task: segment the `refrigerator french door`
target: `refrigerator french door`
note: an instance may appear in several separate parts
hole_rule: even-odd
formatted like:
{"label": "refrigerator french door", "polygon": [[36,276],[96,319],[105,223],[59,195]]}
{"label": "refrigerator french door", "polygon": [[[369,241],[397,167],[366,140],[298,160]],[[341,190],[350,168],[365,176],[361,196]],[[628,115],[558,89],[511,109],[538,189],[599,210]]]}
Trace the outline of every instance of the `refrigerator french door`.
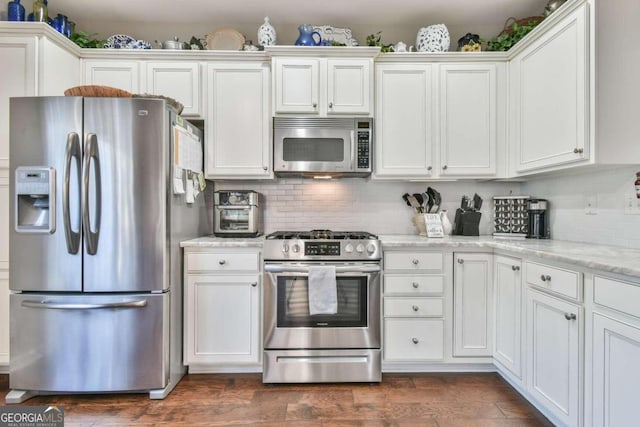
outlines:
{"label": "refrigerator french door", "polygon": [[171,292],[179,293],[179,289],[171,288],[170,220],[172,195],[168,184],[171,172],[172,144],[171,125],[176,115],[162,100],[117,98],[33,97],[10,100],[10,189],[14,203],[10,218],[10,279],[11,297],[10,388],[23,390],[85,392],[148,390],[166,388],[169,378],[169,360]]}

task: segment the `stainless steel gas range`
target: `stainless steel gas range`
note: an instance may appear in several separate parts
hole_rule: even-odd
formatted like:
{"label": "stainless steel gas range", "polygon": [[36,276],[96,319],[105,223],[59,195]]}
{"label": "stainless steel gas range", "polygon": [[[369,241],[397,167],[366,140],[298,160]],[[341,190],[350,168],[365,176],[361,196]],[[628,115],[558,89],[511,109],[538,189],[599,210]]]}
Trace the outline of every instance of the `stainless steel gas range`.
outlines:
{"label": "stainless steel gas range", "polygon": [[[277,232],[267,236],[264,245],[264,284],[264,354],[263,383],[348,382],[381,382],[380,282],[381,268],[381,245],[376,236],[365,232],[333,232],[329,230],[313,230],[308,232]],[[316,311],[318,288],[333,294],[333,308]]]}

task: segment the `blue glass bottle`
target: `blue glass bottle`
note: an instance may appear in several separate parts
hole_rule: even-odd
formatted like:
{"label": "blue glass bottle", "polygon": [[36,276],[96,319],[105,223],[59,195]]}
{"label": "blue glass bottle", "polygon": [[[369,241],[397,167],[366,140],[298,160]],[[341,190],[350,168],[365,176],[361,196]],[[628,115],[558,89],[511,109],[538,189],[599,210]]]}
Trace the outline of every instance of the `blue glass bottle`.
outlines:
{"label": "blue glass bottle", "polygon": [[8,3],[8,21],[25,21],[25,8],[20,4],[20,0],[15,0]]}

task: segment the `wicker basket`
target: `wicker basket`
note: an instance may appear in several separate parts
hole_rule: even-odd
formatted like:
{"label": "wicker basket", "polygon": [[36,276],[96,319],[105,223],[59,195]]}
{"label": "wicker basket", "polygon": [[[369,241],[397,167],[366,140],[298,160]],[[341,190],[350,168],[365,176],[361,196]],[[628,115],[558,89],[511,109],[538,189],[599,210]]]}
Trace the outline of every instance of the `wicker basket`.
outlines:
{"label": "wicker basket", "polygon": [[123,97],[128,98],[132,97],[132,94],[124,90],[112,87],[107,86],[93,85],[83,85],[70,88],[64,91],[65,96],[73,96],[96,97]]}

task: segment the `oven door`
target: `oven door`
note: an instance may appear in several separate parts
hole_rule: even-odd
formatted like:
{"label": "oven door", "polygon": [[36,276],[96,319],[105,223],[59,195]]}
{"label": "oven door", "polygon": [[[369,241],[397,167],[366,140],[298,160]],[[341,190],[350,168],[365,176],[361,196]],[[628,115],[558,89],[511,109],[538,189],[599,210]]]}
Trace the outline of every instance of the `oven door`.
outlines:
{"label": "oven door", "polygon": [[341,173],[355,171],[355,133],[352,120],[351,126],[346,128],[336,127],[325,127],[295,128],[291,127],[274,129],[274,169],[276,173],[284,172],[307,173]]}
{"label": "oven door", "polygon": [[336,276],[338,305],[337,314],[310,315],[308,305],[308,263],[265,263],[265,276],[264,345],[265,349],[315,349],[380,348],[380,264],[363,264],[354,265],[336,264]]}

